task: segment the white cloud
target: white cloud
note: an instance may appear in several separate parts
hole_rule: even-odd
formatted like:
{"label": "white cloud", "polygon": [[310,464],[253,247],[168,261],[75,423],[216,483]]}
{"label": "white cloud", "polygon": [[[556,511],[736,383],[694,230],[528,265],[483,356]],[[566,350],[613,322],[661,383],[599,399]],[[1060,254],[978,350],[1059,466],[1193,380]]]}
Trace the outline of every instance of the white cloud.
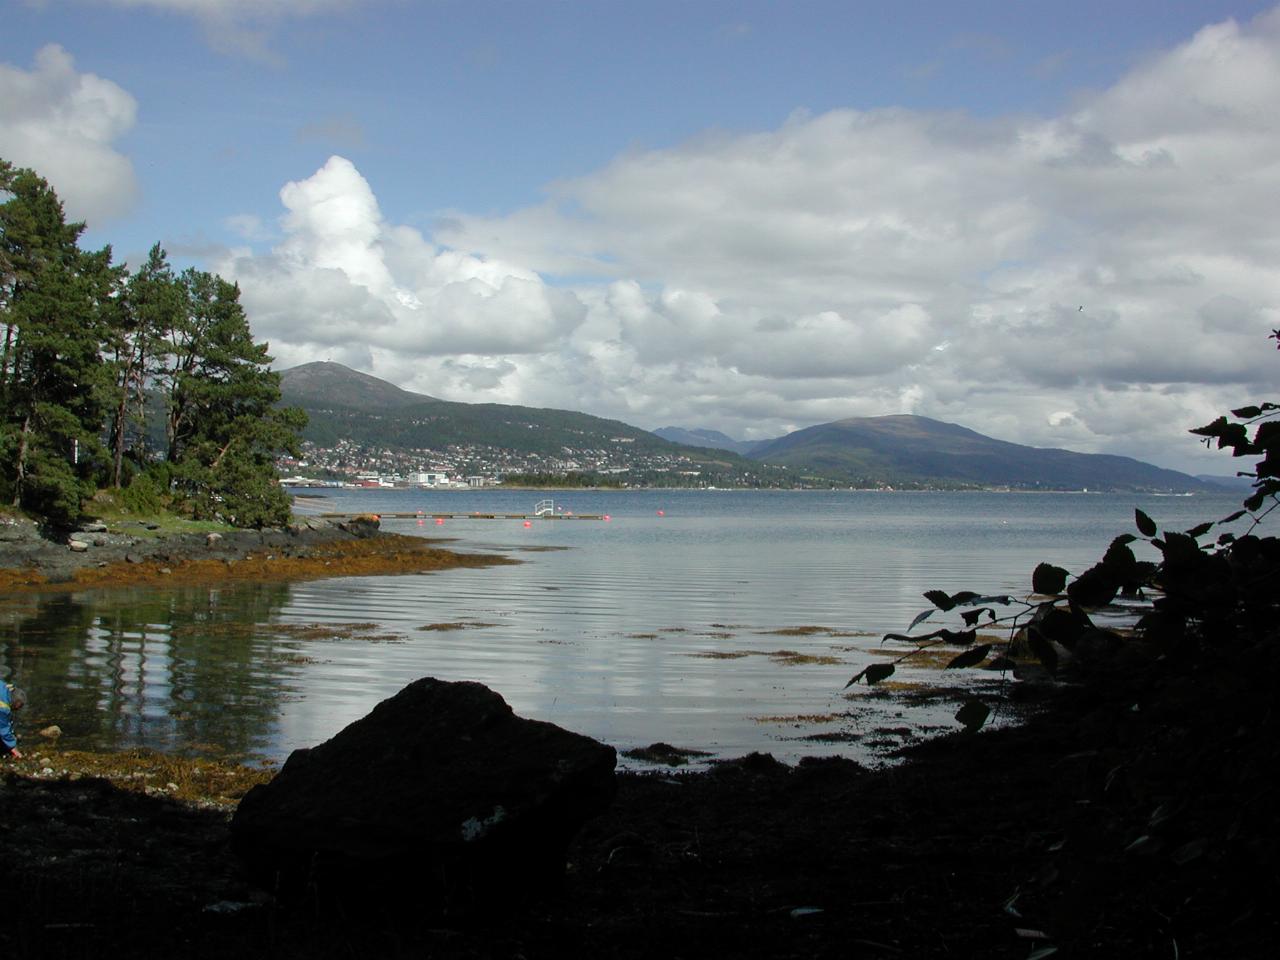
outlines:
{"label": "white cloud", "polygon": [[398,362],[403,358],[481,358],[445,368],[461,388],[496,388],[511,366],[497,358],[546,351],[578,323],[584,308],[573,295],[547,286],[531,271],[434,247],[412,228],[386,224],[370,186],[348,160],[334,156],[309,178],[284,185],[279,195],[286,210],[279,223],[284,238],[268,256],[233,250],[217,267],[222,274],[240,282],[258,333],[267,337],[281,359],[308,349],[327,355],[352,343],[361,343],[370,362]]}
{"label": "white cloud", "polygon": [[0,156],[19,166],[31,167],[50,182],[62,200],[70,219],[84,219],[95,225],[131,210],[139,195],[131,162],[112,145],[134,125],[137,105],[133,97],[118,85],[92,74],[76,72],[73,59],[63,48],[53,43],[38,51],[31,71],[0,63]]}
{"label": "white cloud", "polygon": [[1280,111],[1280,11],[1247,24],[1214,24],[1058,116],[995,119],[894,109],[797,114],[775,131],[706,137],[668,149],[627,153],[593,174],[551,185],[548,202],[495,219],[453,212],[431,238],[384,220],[372,190],[351,164],[341,159],[282,191],[284,241],[267,257],[240,257],[227,265],[291,357],[365,341],[373,372],[437,396],[571,407],[655,427],[671,422],[756,437],[839,417],[913,411],[1021,442],[1120,452],[1188,466],[1198,451],[1185,431],[1274,382],[1276,360],[1264,337],[1280,323]]}

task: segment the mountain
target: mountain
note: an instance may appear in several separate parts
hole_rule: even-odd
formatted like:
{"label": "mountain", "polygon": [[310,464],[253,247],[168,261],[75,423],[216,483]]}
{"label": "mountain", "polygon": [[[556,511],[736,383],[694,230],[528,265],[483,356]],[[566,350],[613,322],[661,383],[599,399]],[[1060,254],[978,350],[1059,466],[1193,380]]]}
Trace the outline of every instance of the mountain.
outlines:
{"label": "mountain", "polygon": [[312,362],[281,371],[281,389],[288,403],[306,408],[314,407],[337,406],[368,411],[406,408],[425,403],[438,402],[436,398],[404,390],[386,381],[332,362]]}
{"label": "mountain", "polygon": [[653,434],[675,443],[696,447],[728,450],[744,456],[760,445],[771,441],[743,441],[735,440],[723,433],[715,430],[668,426],[654,430]]}
{"label": "mountain", "polygon": [[[450,402],[406,391],[377,378],[332,362],[307,364],[280,371],[282,404],[303,407],[310,420],[302,435],[318,447],[331,451],[351,443],[366,450],[354,455],[368,470],[391,461],[455,462],[481,473],[625,473],[628,481],[663,485],[782,484],[789,478],[783,469],[765,467],[726,451],[682,446],[627,424],[572,411],[498,404]],[[446,459],[442,452],[454,448]]]}
{"label": "mountain", "polygon": [[1251,490],[1255,481],[1253,476],[1229,476],[1196,474],[1196,479],[1209,485],[1239,492],[1246,492]]}
{"label": "mountain", "polygon": [[937,482],[1047,490],[1111,489],[1177,491],[1204,489],[1204,484],[1189,475],[1167,470],[1127,457],[1030,447],[994,439],[957,425],[912,415],[847,419],[800,430],[764,444],[752,451],[750,458],[803,471],[857,482],[918,483]]}

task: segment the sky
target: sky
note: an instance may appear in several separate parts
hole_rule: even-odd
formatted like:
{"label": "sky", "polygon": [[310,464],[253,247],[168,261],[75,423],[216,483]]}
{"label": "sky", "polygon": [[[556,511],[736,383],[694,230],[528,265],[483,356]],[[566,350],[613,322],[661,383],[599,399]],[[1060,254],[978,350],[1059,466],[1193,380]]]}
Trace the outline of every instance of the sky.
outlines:
{"label": "sky", "polygon": [[845,417],[916,413],[1017,443],[1127,455],[1191,473],[1230,474],[1240,463],[1203,448],[1187,432],[1233,407],[1274,397],[1280,359],[1267,335],[1280,326],[1280,7],[1243,0],[1076,0],[1072,3],[649,0],[8,0],[0,31],[0,157],[43,174],[86,228],[82,243],[136,266],[157,241],[175,264],[213,271],[237,283],[256,338],[268,341],[277,368],[330,359],[440,399],[576,409],[650,429],[676,424],[757,440]]}

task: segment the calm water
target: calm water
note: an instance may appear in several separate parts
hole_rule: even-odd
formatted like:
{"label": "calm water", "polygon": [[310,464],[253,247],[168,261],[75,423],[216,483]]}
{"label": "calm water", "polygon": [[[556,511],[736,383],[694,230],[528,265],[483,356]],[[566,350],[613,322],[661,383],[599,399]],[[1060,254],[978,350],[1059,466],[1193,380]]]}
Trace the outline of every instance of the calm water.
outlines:
{"label": "calm water", "polygon": [[[610,514],[611,520],[512,521],[387,519],[383,529],[443,539],[453,549],[518,556],[520,565],[429,574],[201,589],[105,591],[0,601],[0,673],[26,686],[32,702],[22,721],[31,745],[36,725],[59,723],[65,746],[148,747],[280,760],[293,749],[323,741],[419,676],[477,680],[499,691],[517,712],[596,737],[623,750],[661,740],[727,757],[764,749],[783,759],[838,752],[858,756],[901,737],[890,730],[948,728],[955,704],[909,709],[897,698],[842,690],[845,681],[869,662],[884,632],[903,630],[928,603],[920,596],[927,588],[1025,594],[1033,565],[1046,560],[1079,571],[1095,560],[1116,533],[1131,531],[1135,505],[1172,530],[1223,516],[1238,504],[1238,496],[1178,498],[1127,495],[724,492],[668,491],[558,494],[559,507],[580,514]],[[326,498],[298,500],[298,512],[531,512],[541,495],[529,492],[332,491]],[[935,683],[935,671],[899,669],[908,682]]]}

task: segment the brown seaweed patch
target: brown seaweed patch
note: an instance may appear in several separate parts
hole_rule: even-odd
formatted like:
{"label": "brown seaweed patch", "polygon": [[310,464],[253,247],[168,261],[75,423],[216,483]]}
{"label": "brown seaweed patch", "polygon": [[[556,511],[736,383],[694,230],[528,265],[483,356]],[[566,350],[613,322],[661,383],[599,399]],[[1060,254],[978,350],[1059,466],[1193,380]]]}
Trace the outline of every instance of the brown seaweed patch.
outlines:
{"label": "brown seaweed patch", "polygon": [[818,634],[825,634],[829,635],[836,632],[835,628],[813,625],[806,625],[802,626],[788,627],[762,631],[763,633],[771,635],[788,636],[810,636]]}
{"label": "brown seaweed patch", "polygon": [[481,621],[455,621],[426,624],[415,629],[419,631],[452,631],[456,630],[489,628],[499,626],[499,624]]}
{"label": "brown seaweed patch", "polygon": [[626,635],[628,639],[645,640],[650,640],[659,638],[657,633],[634,633]]}
{"label": "brown seaweed patch", "polygon": [[748,651],[699,651],[686,653],[686,656],[708,659],[724,660],[745,658],[753,654]]}
{"label": "brown seaweed patch", "polygon": [[39,764],[52,768],[56,774],[69,779],[102,778],[120,789],[155,796],[162,796],[207,808],[231,809],[249,789],[272,778],[276,770],[264,767],[250,767],[227,761],[186,757],[137,749],[112,753],[42,750],[16,765],[19,769]]}
{"label": "brown seaweed patch", "polygon": [[687,764],[690,759],[711,756],[708,752],[685,748],[680,748],[659,741],[646,747],[636,748],[624,752],[624,756],[646,762],[663,764],[669,766],[681,766]]}
{"label": "brown seaweed patch", "polygon": [[407,638],[400,634],[383,632],[379,624],[373,623],[312,623],[308,624],[278,623],[265,628],[273,634],[303,641],[349,640],[371,643],[391,643],[404,642]]}
{"label": "brown seaweed patch", "polygon": [[764,724],[814,724],[834,722],[847,714],[831,714],[811,714],[789,715],[761,716],[751,718],[754,722]]}
{"label": "brown seaweed patch", "polygon": [[821,655],[805,654],[795,651],[787,650],[772,651],[766,654],[773,662],[788,666],[801,665],[838,665],[844,662],[841,658],[830,655]]}
{"label": "brown seaweed patch", "polygon": [[700,633],[699,636],[714,639],[733,639],[734,634],[728,632],[712,631],[708,632]]}
{"label": "brown seaweed patch", "polygon": [[833,743],[850,743],[859,741],[863,738],[863,734],[847,731],[835,731],[810,734],[798,739],[808,742]]}

